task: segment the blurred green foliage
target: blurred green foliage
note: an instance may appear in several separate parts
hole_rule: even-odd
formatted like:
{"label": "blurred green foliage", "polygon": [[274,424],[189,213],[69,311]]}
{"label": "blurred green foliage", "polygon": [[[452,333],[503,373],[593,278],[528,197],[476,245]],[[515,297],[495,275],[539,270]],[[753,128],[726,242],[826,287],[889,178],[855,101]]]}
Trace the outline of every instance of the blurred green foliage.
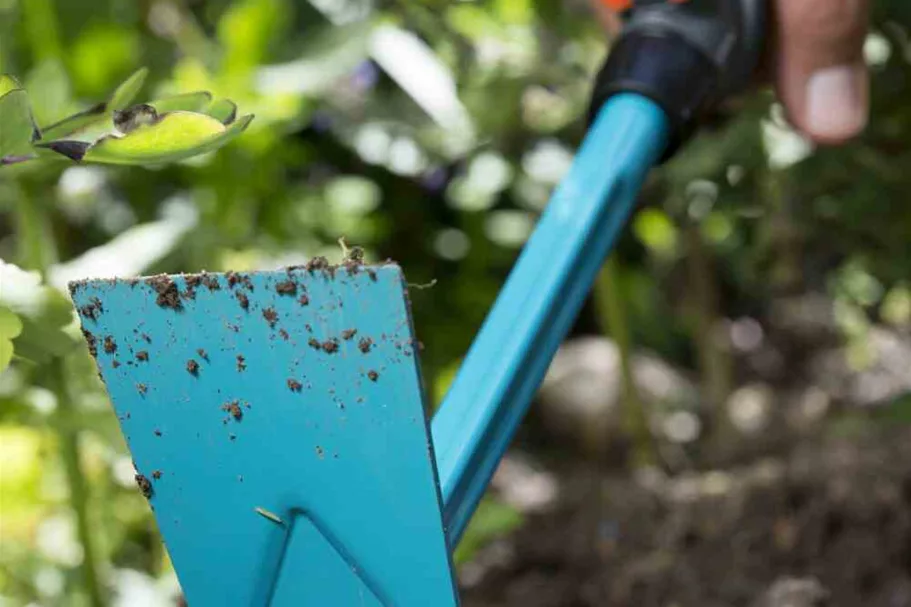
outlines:
{"label": "blurred green foliage", "polygon": [[[15,357],[0,377],[0,599],[14,605],[66,606],[127,604],[137,585],[164,596],[174,590],[173,576],[145,502],[133,486],[131,461],[61,289],[67,280],[90,275],[265,268],[294,263],[319,253],[338,259],[338,236],[365,247],[370,259],[395,258],[413,283],[438,282],[411,295],[429,393],[436,406],[551,190],[564,173],[582,133],[590,77],[606,52],[605,36],[583,2],[563,0],[476,0],[472,2],[325,0],[0,0],[0,73],[15,74],[28,92],[35,121],[42,125],[94,106],[143,65],[149,68],[142,98],[153,100],[205,90],[257,116],[242,137],[214,153],[152,168],[27,162],[0,171],[0,365]],[[768,91],[759,91],[740,102],[730,120],[710,128],[655,174],[643,192],[641,209],[619,244],[613,286],[621,291],[631,339],[686,368],[699,370],[708,398],[726,391],[724,350],[705,338],[705,329],[745,314],[763,318],[774,296],[802,290],[828,290],[836,299],[840,325],[862,353],[864,331],[876,320],[906,327],[911,319],[911,207],[905,199],[911,180],[907,165],[911,148],[911,5],[894,0],[878,3],[866,54],[873,70],[873,115],[867,134],[843,149],[813,149],[788,129]],[[469,534],[459,558],[467,558],[482,540],[522,522],[518,514],[490,501]],[[579,319],[579,331],[609,331],[609,322],[589,305]],[[142,571],[141,583],[123,573]]]}
{"label": "blurred green foliage", "polygon": [[[38,123],[34,117],[27,92],[15,78],[9,75],[0,75],[0,167],[41,160],[62,160],[61,156],[77,162],[131,165],[161,164],[186,159],[216,150],[242,133],[253,119],[252,114],[238,117],[236,105],[228,99],[212,99],[210,93],[203,91],[176,95],[144,103],[132,103],[144,84],[148,71],[144,68],[138,70],[117,87],[109,99],[88,109],[49,123]],[[36,85],[46,98],[44,76],[39,76]]]}

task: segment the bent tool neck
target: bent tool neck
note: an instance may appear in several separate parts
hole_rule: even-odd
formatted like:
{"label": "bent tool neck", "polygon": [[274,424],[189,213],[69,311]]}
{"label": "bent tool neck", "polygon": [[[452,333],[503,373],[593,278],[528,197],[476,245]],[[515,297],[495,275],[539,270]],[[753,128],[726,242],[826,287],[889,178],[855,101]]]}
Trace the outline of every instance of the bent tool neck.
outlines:
{"label": "bent tool neck", "polygon": [[458,543],[498,464],[509,445],[557,349],[568,332],[620,230],[624,226],[648,171],[661,158],[668,141],[669,122],[663,111],[649,99],[633,94],[620,94],[608,99],[591,127],[570,170],[554,194],[476,338],[431,427],[444,506],[444,523],[451,548]]}

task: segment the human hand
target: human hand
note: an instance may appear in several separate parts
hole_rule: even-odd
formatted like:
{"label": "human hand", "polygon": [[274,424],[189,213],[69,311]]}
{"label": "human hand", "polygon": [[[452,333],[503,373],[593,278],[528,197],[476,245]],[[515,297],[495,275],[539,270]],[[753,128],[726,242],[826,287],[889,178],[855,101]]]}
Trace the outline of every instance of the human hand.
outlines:
{"label": "human hand", "polygon": [[[766,61],[769,76],[792,124],[807,137],[821,144],[839,144],[859,134],[867,124],[869,101],[869,78],[863,55],[863,47],[868,27],[869,0],[770,0],[771,10],[770,44]],[[630,4],[627,0],[592,0],[600,18],[609,31],[617,31],[620,24],[614,10]]]}

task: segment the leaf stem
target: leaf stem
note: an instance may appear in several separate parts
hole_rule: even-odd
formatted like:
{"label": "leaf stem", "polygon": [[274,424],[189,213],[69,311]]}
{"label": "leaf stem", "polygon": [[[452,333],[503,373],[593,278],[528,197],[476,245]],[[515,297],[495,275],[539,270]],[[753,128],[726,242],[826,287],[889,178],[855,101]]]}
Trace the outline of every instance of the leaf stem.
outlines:
{"label": "leaf stem", "polygon": [[658,460],[644,405],[636,384],[633,363],[632,343],[627,312],[620,289],[619,268],[616,258],[612,255],[605,263],[595,286],[595,303],[603,326],[616,343],[619,352],[622,390],[622,412],[623,428],[632,445],[631,464],[635,467],[655,465]]}
{"label": "leaf stem", "polygon": [[[67,383],[66,362],[62,356],[55,356],[46,364],[46,373],[58,402],[58,408],[55,414],[55,427],[60,439],[60,455],[63,461],[70,495],[70,503],[75,515],[78,536],[83,548],[82,579],[84,589],[91,607],[104,607],[101,585],[97,570],[96,554],[88,508],[88,489],[81,467],[80,433],[77,412]],[[20,183],[17,191],[16,219],[18,230],[18,245],[19,261],[24,267],[38,270],[45,279],[49,268],[56,259],[56,249],[46,205],[31,198],[25,184]]]}

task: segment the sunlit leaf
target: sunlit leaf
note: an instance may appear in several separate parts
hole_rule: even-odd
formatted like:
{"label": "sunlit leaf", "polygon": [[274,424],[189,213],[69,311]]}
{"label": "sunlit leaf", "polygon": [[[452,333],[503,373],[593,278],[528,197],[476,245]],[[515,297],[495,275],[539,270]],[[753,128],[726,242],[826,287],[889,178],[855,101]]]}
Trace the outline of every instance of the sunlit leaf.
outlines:
{"label": "sunlit leaf", "polygon": [[286,0],[239,0],[231,3],[230,7],[224,12],[216,27],[218,39],[224,49],[223,68],[226,74],[237,75],[244,74],[259,64],[266,55],[269,44],[283,28],[288,26],[289,21],[286,17],[288,8]]}
{"label": "sunlit leaf", "polygon": [[202,91],[181,94],[152,101],[147,104],[151,106],[160,113],[176,111],[190,111],[197,112],[201,111],[208,106],[212,101],[212,95],[208,92]]}
{"label": "sunlit leaf", "polygon": [[141,68],[135,72],[115,90],[108,105],[110,110],[120,110],[129,106],[143,85],[148,74],[148,68]]}
{"label": "sunlit leaf", "polygon": [[891,289],[883,300],[880,309],[880,313],[883,319],[892,324],[898,326],[908,325],[911,321],[911,289],[901,283]]}
{"label": "sunlit leaf", "polygon": [[654,252],[664,256],[673,254],[677,245],[677,230],[673,223],[666,213],[658,209],[645,209],[637,215],[633,223],[633,232],[642,243]]}
{"label": "sunlit leaf", "polygon": [[0,371],[4,370],[9,364],[12,358],[14,351],[12,340],[20,335],[22,331],[22,323],[18,316],[6,307],[0,306]]}
{"label": "sunlit leaf", "polygon": [[19,83],[15,78],[10,75],[6,74],[0,74],[0,97],[13,90],[19,89],[22,87]]}
{"label": "sunlit leaf", "polygon": [[0,337],[10,339],[17,337],[22,332],[22,323],[18,316],[8,308],[4,306],[0,306]]}
{"label": "sunlit leaf", "polygon": [[120,137],[110,137],[85,150],[83,156],[73,159],[113,164],[140,164],[170,162],[184,159],[216,149],[241,133],[252,119],[252,115],[243,117],[227,128],[219,121],[206,115],[187,112],[173,112],[162,116],[155,124],[141,126],[126,136]]}
{"label": "sunlit leaf", "polygon": [[37,136],[38,130],[32,118],[27,92],[18,86],[18,82],[10,76],[1,76],[0,81],[0,90],[6,91],[0,97],[0,163],[5,164],[30,156],[33,152],[32,142]]}

